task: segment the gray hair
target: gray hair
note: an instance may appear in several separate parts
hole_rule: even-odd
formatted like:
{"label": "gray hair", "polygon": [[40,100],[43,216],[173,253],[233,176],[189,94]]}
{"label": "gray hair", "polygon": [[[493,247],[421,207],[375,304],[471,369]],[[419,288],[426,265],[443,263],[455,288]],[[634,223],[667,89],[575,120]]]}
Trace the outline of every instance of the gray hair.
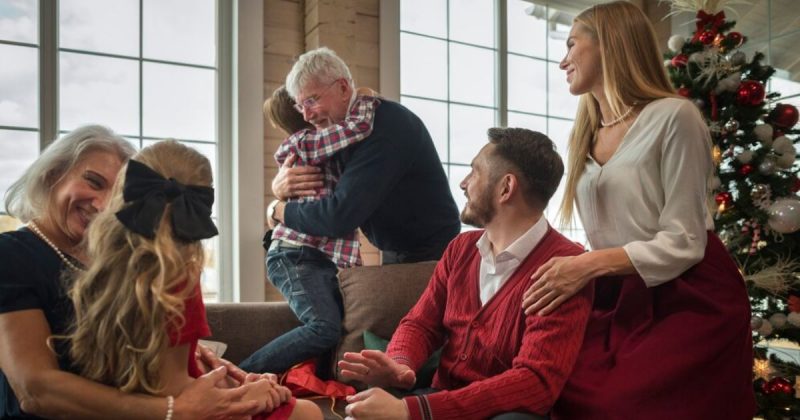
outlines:
{"label": "gray hair", "polygon": [[320,47],[300,55],[297,62],[293,66],[286,78],[286,88],[292,98],[296,99],[302,88],[312,81],[324,84],[330,84],[339,79],[345,78],[352,87],[353,83],[351,72],[348,67],[342,59],[336,55],[334,51],[326,47]]}
{"label": "gray hair", "polygon": [[123,138],[104,126],[96,125],[86,125],[78,128],[64,135],[50,144],[27,169],[20,178],[11,185],[5,194],[5,206],[8,213],[25,223],[44,214],[48,205],[52,187],[60,181],[84,156],[87,152],[101,150],[116,154],[125,163],[135,152],[133,146]]}

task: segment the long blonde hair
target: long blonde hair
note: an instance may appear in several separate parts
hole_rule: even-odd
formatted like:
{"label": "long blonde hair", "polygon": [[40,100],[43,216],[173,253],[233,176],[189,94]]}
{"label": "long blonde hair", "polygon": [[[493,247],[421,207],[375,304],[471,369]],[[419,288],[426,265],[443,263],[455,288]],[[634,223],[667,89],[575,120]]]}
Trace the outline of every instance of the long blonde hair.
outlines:
{"label": "long blonde hair", "polygon": [[[107,208],[97,216],[88,229],[88,256],[92,262],[86,271],[78,276],[70,292],[75,311],[75,326],[70,336],[71,342],[70,356],[84,377],[116,387],[125,392],[144,392],[156,394],[163,388],[160,376],[163,350],[169,345],[169,330],[183,327],[184,301],[195,292],[203,262],[203,250],[200,241],[184,242],[173,238],[170,216],[172,204],[167,205],[153,240],[148,239],[129,230],[119,222],[115,214],[124,206],[123,189],[125,174],[124,169],[117,178]],[[143,163],[166,178],[172,178],[186,185],[212,186],[212,172],[209,160],[196,151],[177,142],[169,140],[160,142],[141,150],[133,159]]]}
{"label": "long blonde hair", "polygon": [[[574,23],[593,37],[598,42],[604,83],[603,87],[613,118],[619,118],[629,107],[665,97],[676,97],[675,91],[670,83],[660,57],[658,44],[652,24],[638,7],[626,1],[616,1],[597,5],[583,11],[574,19]],[[569,154],[566,186],[560,209],[560,225],[569,225],[572,220],[578,181],[584,170],[587,157],[600,125],[601,116],[598,103],[591,93],[585,93],[580,98],[573,129],[568,144]]]}

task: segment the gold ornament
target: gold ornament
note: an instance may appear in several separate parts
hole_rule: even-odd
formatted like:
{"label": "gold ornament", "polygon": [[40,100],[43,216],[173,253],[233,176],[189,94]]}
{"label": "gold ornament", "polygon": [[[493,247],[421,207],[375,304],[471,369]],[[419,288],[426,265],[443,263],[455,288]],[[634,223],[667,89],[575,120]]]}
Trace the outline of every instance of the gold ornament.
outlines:
{"label": "gold ornament", "polygon": [[718,145],[714,145],[712,151],[712,161],[714,162],[715,166],[719,166],[721,162],[722,159],[722,155],[721,150]]}
{"label": "gold ornament", "polygon": [[771,368],[769,360],[763,359],[755,359],[753,366],[753,371],[756,377],[766,380],[770,380],[769,379],[771,371]]}

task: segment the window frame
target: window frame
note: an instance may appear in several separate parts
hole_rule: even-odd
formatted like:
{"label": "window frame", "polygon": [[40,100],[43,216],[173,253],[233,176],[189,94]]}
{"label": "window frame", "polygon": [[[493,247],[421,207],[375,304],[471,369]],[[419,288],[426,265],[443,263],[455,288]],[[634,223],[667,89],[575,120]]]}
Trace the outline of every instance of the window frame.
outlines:
{"label": "window frame", "polygon": [[[549,81],[551,64],[558,65],[559,59],[549,57],[549,44],[545,38],[547,49],[543,58],[508,50],[508,0],[492,0],[494,5],[495,41],[494,47],[482,46],[450,39],[449,33],[446,37],[435,36],[402,30],[400,20],[401,13],[400,2],[392,0],[380,0],[380,91],[385,97],[398,102],[404,97],[448,104],[447,133],[448,161],[442,163],[446,168],[459,167],[468,169],[470,165],[450,161],[450,105],[466,105],[471,107],[495,109],[495,126],[507,127],[509,112],[530,116],[546,118],[547,132],[551,131],[551,120],[571,122],[575,119],[551,114],[550,93],[549,83],[545,83],[545,93],[547,100],[547,107],[545,113],[528,112],[519,110],[509,110],[508,97],[508,56],[516,56],[545,63],[545,76]],[[401,37],[403,33],[447,42],[449,52],[449,44],[460,44],[466,46],[491,50],[495,55],[495,103],[493,108],[474,104],[465,104],[449,99],[443,100],[414,95],[402,94],[401,83]],[[573,224],[561,230],[571,235],[585,238],[584,229]],[[553,223],[560,202],[551,201],[546,212]],[[447,0],[447,17],[449,20],[449,9],[453,0]],[[448,180],[452,184],[451,174],[448,169]],[[562,156],[567,151],[561,150]],[[471,229],[467,225],[463,229]]]}
{"label": "window frame", "polygon": [[[247,57],[262,50],[263,23],[258,17],[263,16],[263,5],[239,4],[222,0],[215,0],[216,18],[217,62],[216,67],[142,58],[142,16],[143,0],[139,0],[139,58],[59,47],[59,0],[37,0],[38,43],[0,40],[1,45],[33,47],[38,49],[38,87],[39,127],[0,126],[4,130],[38,132],[40,152],[65,131],[59,131],[59,52],[66,52],[125,59],[136,59],[139,63],[139,133],[135,136],[141,145],[143,141],[160,139],[143,135],[143,63],[177,64],[181,66],[215,70],[216,110],[217,126],[214,143],[203,139],[199,143],[216,145],[217,151],[216,185],[218,193],[217,222],[220,233],[218,243],[218,268],[219,288],[217,298],[219,302],[264,300],[263,271],[263,256],[250,255],[245,259],[240,258],[240,249],[260,248],[260,235],[256,243],[251,239],[240,245],[244,235],[233,228],[252,231],[254,225],[263,230],[263,217],[257,217],[255,222],[241,222],[237,212],[242,203],[239,197],[257,195],[259,207],[263,207],[263,181],[254,183],[248,181],[245,188],[237,181],[256,168],[263,172],[263,142],[238,142],[241,133],[263,137],[263,130],[260,113],[261,98],[250,99],[248,108],[255,108],[244,118],[233,119],[240,107],[233,102],[240,98],[233,88],[253,82],[254,78],[236,77],[242,73],[262,72],[263,64],[253,60],[244,60],[240,63],[236,62],[237,57]],[[257,267],[251,275],[259,280],[234,281],[240,274],[242,263]],[[255,37],[260,41],[247,44],[247,56],[240,52],[242,40]],[[261,157],[244,163],[235,159],[236,155]],[[198,139],[178,139],[191,144]],[[243,26],[240,19],[250,20]],[[127,136],[134,133],[120,133]],[[246,205],[254,204],[252,199]]]}

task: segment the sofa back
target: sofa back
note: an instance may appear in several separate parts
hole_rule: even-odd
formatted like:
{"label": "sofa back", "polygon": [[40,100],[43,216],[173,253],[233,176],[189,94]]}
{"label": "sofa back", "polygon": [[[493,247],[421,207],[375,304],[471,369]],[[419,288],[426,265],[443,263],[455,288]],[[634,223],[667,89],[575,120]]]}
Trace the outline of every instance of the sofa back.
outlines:
{"label": "sofa back", "polygon": [[[334,377],[339,379],[335,361],[341,360],[343,352],[357,352],[364,348],[363,333],[366,329],[382,338],[389,339],[401,320],[416,302],[427,285],[437,261],[419,263],[358,267],[340,270],[339,281],[343,300],[344,312],[342,337],[335,353],[335,360],[329,361]],[[236,364],[267,343],[284,333],[300,325],[286,302],[267,302],[263,303],[210,303],[206,305],[208,321],[213,335],[208,339],[227,343],[227,348],[224,357]]]}

